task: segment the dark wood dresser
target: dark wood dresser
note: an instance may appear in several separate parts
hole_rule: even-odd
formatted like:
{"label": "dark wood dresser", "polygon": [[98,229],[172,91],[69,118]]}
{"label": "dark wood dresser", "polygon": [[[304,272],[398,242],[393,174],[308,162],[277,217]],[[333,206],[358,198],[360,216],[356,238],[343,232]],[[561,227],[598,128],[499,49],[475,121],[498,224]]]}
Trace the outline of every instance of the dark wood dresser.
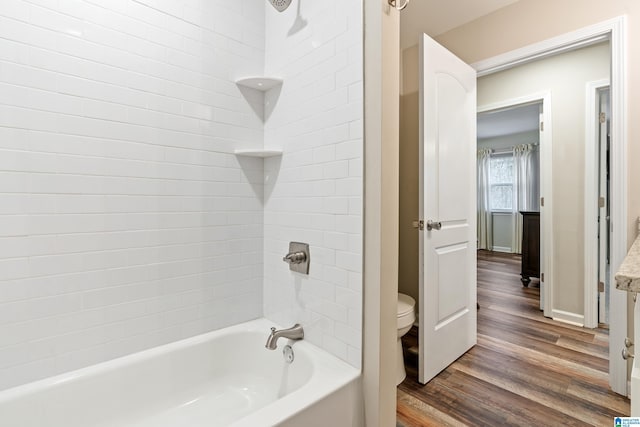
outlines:
{"label": "dark wood dresser", "polygon": [[530,282],[530,277],[540,278],[540,219],[539,212],[521,211],[523,218],[522,247],[522,256],[521,279],[524,286],[528,286]]}

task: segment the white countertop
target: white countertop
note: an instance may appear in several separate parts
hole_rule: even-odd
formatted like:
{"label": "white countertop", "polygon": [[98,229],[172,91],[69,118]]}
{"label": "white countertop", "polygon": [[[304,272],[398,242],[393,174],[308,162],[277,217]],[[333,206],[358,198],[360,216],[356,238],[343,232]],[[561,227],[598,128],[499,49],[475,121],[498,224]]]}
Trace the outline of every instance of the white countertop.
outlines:
{"label": "white countertop", "polygon": [[640,292],[640,236],[638,236],[623,261],[617,273],[615,274],[616,288],[622,290],[630,292]]}

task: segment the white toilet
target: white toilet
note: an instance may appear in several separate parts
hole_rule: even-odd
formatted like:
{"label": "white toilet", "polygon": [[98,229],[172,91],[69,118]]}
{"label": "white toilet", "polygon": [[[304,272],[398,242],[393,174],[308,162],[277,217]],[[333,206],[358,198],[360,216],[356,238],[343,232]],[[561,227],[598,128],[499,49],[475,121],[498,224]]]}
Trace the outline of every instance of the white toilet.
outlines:
{"label": "white toilet", "polygon": [[406,373],[404,364],[403,351],[401,339],[411,328],[415,320],[415,301],[411,296],[400,293],[398,294],[397,317],[397,326],[398,330],[397,335],[397,353],[396,382],[398,386],[406,377]]}

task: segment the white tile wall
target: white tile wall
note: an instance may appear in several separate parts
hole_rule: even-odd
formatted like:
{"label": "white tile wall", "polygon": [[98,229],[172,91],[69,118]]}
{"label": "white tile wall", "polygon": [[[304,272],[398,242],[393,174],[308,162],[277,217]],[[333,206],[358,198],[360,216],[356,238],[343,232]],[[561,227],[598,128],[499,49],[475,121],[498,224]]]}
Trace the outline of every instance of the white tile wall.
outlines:
{"label": "white tile wall", "polygon": [[[256,159],[239,160],[229,152],[238,147],[257,147],[263,145],[263,124],[233,82],[238,77],[263,73],[264,65],[265,0],[1,0],[0,5],[0,388],[5,388],[262,315],[263,162]],[[349,311],[350,295],[342,295],[335,305]],[[344,174],[344,165],[325,172]]]}
{"label": "white tile wall", "polygon": [[[265,146],[283,146],[284,153],[281,159],[265,160],[264,301],[265,316],[281,324],[291,325],[298,321],[305,326],[305,338],[357,367],[361,366],[362,316],[362,254],[363,128],[362,2],[355,0],[294,0],[290,8],[280,15],[268,6],[266,12],[266,74],[284,78],[283,86],[265,126]],[[305,276],[290,272],[281,259],[288,249],[288,241],[309,242],[311,254],[310,275]]]}
{"label": "white tile wall", "polygon": [[[291,9],[279,15],[263,0],[224,1],[220,0],[3,0],[0,4],[0,389],[6,388],[238,322],[265,314],[279,323],[303,322],[307,339],[358,367],[361,359],[362,311],[362,2],[294,0]],[[237,89],[234,79],[264,73],[286,79],[281,91],[266,94],[266,124],[256,98]],[[307,277],[289,273],[281,259],[289,240],[309,241],[312,253],[311,274]],[[236,148],[264,147],[283,146],[284,156],[265,160],[237,158],[230,153]]]}

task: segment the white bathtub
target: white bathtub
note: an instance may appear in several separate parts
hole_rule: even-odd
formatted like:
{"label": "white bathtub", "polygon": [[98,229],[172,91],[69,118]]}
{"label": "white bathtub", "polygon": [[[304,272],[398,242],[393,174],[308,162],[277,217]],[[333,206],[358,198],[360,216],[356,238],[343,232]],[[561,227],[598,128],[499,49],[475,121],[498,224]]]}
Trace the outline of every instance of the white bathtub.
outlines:
{"label": "white bathtub", "polygon": [[363,426],[358,370],[303,340],[292,344],[296,359],[290,364],[285,363],[282,350],[289,340],[279,339],[277,351],[270,351],[264,347],[271,323],[264,318],[155,348],[72,372],[0,392],[0,426],[25,427],[91,427],[122,426],[132,427],[295,426]]}

